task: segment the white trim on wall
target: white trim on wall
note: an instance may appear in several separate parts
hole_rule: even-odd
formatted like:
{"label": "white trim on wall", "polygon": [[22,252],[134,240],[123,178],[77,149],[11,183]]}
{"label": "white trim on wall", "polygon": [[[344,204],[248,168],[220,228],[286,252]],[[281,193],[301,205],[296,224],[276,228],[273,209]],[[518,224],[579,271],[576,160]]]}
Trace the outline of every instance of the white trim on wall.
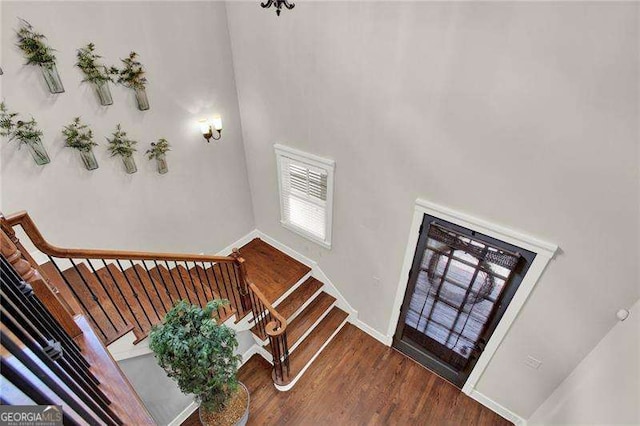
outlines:
{"label": "white trim on wall", "polygon": [[472,395],[476,385],[489,363],[546,267],[558,249],[557,245],[549,243],[511,229],[490,223],[486,221],[422,199],[416,199],[414,213],[392,312],[392,316],[389,323],[386,339],[391,342],[398,323],[407,286],[409,273],[412,265],[419,236],[419,229],[425,214],[434,216],[458,225],[506,242],[530,251],[535,252],[536,256],[499,323],[493,333],[462,389],[465,394]]}
{"label": "white trim on wall", "polygon": [[[335,160],[321,157],[310,153],[305,152],[280,144],[275,144],[274,149],[276,156],[277,173],[279,193],[281,218],[280,222],[283,227],[327,249],[331,249],[332,233],[333,201],[335,164]],[[281,162],[286,159],[296,162],[307,167],[314,168],[327,172],[327,190],[325,204],[325,237],[323,239],[288,221],[285,216],[283,180],[283,172]]]}
{"label": "white trim on wall", "polygon": [[504,407],[476,390],[474,390],[468,395],[473,399],[513,423],[517,426],[526,426],[527,421],[515,413]]}

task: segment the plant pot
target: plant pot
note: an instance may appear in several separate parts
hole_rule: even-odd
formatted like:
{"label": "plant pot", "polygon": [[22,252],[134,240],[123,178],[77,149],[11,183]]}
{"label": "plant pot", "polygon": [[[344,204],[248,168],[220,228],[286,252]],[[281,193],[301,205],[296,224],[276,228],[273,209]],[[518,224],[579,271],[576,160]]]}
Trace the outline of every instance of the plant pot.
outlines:
{"label": "plant pot", "polygon": [[113,101],[108,82],[104,81],[105,82],[95,83],[94,88],[100,103],[100,105],[105,106],[113,105]]}
{"label": "plant pot", "polygon": [[134,159],[133,156],[123,156],[122,158],[125,169],[127,174],[132,174],[136,172],[137,172],[137,167]]}
{"label": "plant pot", "polygon": [[55,64],[49,64],[45,65],[39,65],[44,78],[50,91],[50,93],[55,94],[62,93],[65,91],[61,80]]}
{"label": "plant pot", "polygon": [[146,92],[147,91],[143,88],[141,89],[135,89],[135,94],[137,105],[139,110],[144,111],[149,109],[150,108],[148,98]]}
{"label": "plant pot", "polygon": [[168,172],[168,165],[166,159],[166,154],[162,154],[156,157],[157,169],[157,170],[159,174],[164,174]]}
{"label": "plant pot", "polygon": [[[238,391],[243,390],[246,394],[246,406],[243,413],[234,423],[230,423],[230,425],[237,426],[245,426],[248,420],[249,416],[249,408],[250,396],[248,391],[244,384],[239,383]],[[199,417],[200,421],[203,426],[218,426],[220,423],[215,423],[208,422],[206,415],[206,411],[200,405],[199,410]]]}
{"label": "plant pot", "polygon": [[92,149],[87,151],[79,151],[80,153],[81,158],[86,169],[91,171],[97,169],[99,166]]}
{"label": "plant pot", "polygon": [[50,163],[50,159],[46,150],[41,140],[31,140],[26,143],[36,164],[39,165],[44,165]]}

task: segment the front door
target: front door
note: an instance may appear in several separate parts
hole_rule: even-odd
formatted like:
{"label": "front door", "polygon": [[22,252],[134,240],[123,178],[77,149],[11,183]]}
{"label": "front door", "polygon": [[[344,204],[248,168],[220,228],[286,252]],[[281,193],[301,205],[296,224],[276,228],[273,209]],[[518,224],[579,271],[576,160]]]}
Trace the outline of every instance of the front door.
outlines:
{"label": "front door", "polygon": [[459,387],[463,386],[536,254],[429,215],[424,215],[399,321],[394,338],[393,346]]}

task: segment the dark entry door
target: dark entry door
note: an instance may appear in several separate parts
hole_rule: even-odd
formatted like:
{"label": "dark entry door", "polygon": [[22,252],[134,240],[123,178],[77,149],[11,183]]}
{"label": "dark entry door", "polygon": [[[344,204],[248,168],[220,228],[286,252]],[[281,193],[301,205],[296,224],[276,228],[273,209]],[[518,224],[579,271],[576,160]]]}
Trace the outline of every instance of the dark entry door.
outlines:
{"label": "dark entry door", "polygon": [[399,321],[394,338],[394,347],[461,388],[468,377],[534,258],[534,253],[426,214],[423,221]]}

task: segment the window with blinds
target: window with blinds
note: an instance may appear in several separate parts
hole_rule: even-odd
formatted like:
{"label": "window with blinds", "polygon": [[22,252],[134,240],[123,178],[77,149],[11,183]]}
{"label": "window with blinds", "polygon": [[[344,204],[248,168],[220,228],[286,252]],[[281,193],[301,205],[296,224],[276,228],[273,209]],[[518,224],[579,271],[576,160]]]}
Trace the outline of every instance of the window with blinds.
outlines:
{"label": "window with blinds", "polygon": [[331,223],[333,172],[335,164],[332,160],[325,159],[280,145],[275,146],[278,169],[281,211],[281,223],[289,229],[328,248],[331,244]]}

